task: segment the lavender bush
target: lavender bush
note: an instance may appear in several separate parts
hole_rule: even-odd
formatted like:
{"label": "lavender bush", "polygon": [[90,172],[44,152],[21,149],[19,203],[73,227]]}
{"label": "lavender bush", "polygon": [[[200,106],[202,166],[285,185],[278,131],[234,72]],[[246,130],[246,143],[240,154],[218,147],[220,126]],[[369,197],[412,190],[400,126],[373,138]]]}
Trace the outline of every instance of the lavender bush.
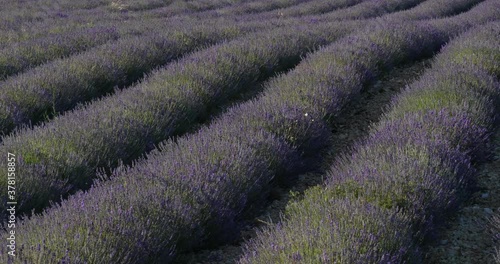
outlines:
{"label": "lavender bush", "polygon": [[[462,59],[463,53],[472,54],[480,61],[490,61],[500,54],[500,43],[496,37],[500,32],[500,23],[492,22],[486,25],[474,28],[449,44],[435,60],[433,67],[416,82],[394,100],[392,106],[380,123],[374,126],[369,137],[356,145],[353,154],[344,156],[335,162],[328,174],[326,185],[306,191],[304,200],[291,203],[287,209],[285,222],[265,229],[258,237],[248,243],[244,256],[240,259],[240,263],[291,263],[295,259],[297,263],[419,263],[419,245],[448,210],[454,209],[473,181],[474,171],[472,163],[480,158],[483,153],[477,149],[485,148],[489,134],[498,115],[494,109],[498,109],[500,84],[498,78],[498,68],[487,63],[481,64]],[[336,223],[343,221],[349,224],[332,224],[330,217],[324,218],[325,212],[336,211],[357,212],[364,209],[366,203],[383,212],[376,219],[356,214],[335,219]],[[346,253],[358,247],[358,237],[337,236],[331,243],[325,243],[333,234],[370,234],[380,239],[375,246],[369,246],[371,239],[363,239],[365,247],[346,258]],[[430,96],[423,100],[419,95],[426,91],[457,91],[455,96]],[[395,216],[406,219],[398,229],[386,228],[388,217]],[[338,209],[331,204],[342,203],[345,199],[363,201],[351,207]],[[398,231],[398,239],[391,237]],[[378,234],[372,230],[383,230]],[[435,23],[446,27],[445,23]],[[464,72],[470,73],[461,77]]]}

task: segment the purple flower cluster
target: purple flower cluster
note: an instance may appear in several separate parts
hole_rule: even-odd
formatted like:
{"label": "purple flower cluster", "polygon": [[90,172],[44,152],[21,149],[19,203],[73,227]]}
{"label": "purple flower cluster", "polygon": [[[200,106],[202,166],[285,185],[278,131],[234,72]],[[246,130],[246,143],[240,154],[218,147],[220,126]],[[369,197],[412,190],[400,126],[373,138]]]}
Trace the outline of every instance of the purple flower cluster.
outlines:
{"label": "purple flower cluster", "polygon": [[[473,163],[481,159],[485,154],[489,133],[499,118],[498,113],[500,87],[498,61],[500,54],[500,43],[497,37],[500,33],[500,22],[492,22],[473,28],[448,44],[436,58],[433,67],[418,80],[393,100],[391,107],[367,138],[355,146],[353,154],[340,157],[332,166],[326,177],[327,181],[324,186],[313,188],[307,191],[303,200],[294,202],[288,205],[285,222],[266,229],[248,244],[240,263],[419,263],[421,255],[419,245],[425,237],[430,236],[447,212],[454,209],[467,192],[467,187],[474,181]],[[472,23],[470,19],[463,21],[464,16],[456,16],[452,20]],[[422,36],[434,37],[433,31],[421,31]],[[450,34],[441,34],[443,43],[447,38]],[[447,28],[446,23],[434,23]]]}

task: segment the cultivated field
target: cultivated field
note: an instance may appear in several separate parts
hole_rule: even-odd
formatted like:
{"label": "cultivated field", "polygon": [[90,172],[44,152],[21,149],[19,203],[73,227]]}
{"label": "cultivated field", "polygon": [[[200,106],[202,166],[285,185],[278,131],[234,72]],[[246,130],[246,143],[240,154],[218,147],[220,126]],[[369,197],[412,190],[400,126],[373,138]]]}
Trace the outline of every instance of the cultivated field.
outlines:
{"label": "cultivated field", "polygon": [[0,0],[0,218],[0,263],[48,264],[53,263],[263,263],[500,263],[500,2],[496,0],[82,0]]}

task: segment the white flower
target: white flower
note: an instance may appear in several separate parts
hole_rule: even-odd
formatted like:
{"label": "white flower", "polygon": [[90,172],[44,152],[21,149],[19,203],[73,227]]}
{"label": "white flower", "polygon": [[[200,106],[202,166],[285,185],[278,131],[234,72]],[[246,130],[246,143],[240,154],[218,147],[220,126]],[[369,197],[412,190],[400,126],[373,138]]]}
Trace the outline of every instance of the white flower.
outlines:
{"label": "white flower", "polygon": [[308,115],[308,113],[306,113],[303,115],[307,117]]}

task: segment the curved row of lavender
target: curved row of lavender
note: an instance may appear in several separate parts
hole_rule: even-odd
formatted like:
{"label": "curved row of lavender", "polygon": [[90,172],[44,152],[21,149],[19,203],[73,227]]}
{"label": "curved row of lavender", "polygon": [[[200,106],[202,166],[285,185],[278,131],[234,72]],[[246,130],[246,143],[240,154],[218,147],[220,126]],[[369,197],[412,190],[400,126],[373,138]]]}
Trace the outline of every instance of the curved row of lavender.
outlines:
{"label": "curved row of lavender", "polygon": [[469,7],[476,3],[483,1],[481,0],[462,0],[458,2],[454,0],[428,0],[424,1],[420,0],[410,0],[406,1],[390,0],[383,0],[381,1],[369,1],[363,2],[346,10],[346,12],[328,13],[318,17],[318,19],[322,21],[342,20],[351,19],[365,19],[385,15],[383,17],[397,20],[401,19],[406,20],[422,20],[437,17],[449,16],[464,11]]}
{"label": "curved row of lavender", "polygon": [[117,40],[120,36],[118,32],[113,28],[99,27],[75,31],[65,34],[58,35],[21,43],[11,47],[0,49],[0,82],[10,75],[16,74],[26,69],[37,66],[51,60],[64,57],[87,50],[93,47],[98,46],[113,40]]}
{"label": "curved row of lavender", "polygon": [[[337,20],[369,19],[382,16],[387,19],[402,20],[421,20],[449,16],[466,11],[484,0],[462,0],[458,1],[452,0],[410,0],[406,1],[390,0],[380,0],[376,1],[352,1],[336,7],[334,11],[330,12],[326,12],[319,7],[329,6],[333,7],[331,1],[323,1],[307,2],[300,5],[310,6],[309,12],[305,12],[293,6],[283,9],[279,9],[268,12],[259,13],[257,19],[267,18],[286,18],[299,16],[303,20],[326,21],[331,22]],[[321,14],[313,14],[315,13],[323,13]],[[207,13],[200,13],[204,15]]]}
{"label": "curved row of lavender", "polygon": [[284,19],[292,17],[299,17],[302,19],[308,20],[313,19],[319,21],[348,20],[346,19],[361,19],[377,17],[382,15],[411,7],[427,0],[411,0],[395,3],[395,0],[383,0],[377,1],[357,0],[334,2],[325,0],[323,1],[319,1],[305,2],[297,5],[265,12],[259,13],[259,18],[277,18]]}
{"label": "curved row of lavender", "polygon": [[[147,0],[145,4],[134,0],[126,0],[119,3],[112,4],[107,8],[113,11],[122,12],[139,11],[140,15],[144,17],[161,18],[191,15],[221,9],[226,7],[243,5],[249,2],[253,2],[256,0],[199,0],[175,1],[165,6],[162,0]],[[291,0],[287,0],[286,2],[291,2]]]}
{"label": "curved row of lavender", "polygon": [[[240,1],[224,0],[217,1],[205,0],[201,1],[197,0],[192,0],[188,1],[177,1],[169,6],[152,10],[146,15],[156,17],[172,17],[180,15],[187,15],[191,16],[201,13],[202,17],[207,15],[204,15],[221,10],[230,10],[236,7],[246,7],[253,4],[258,5],[262,5],[264,9],[267,8],[272,9],[276,3],[275,2],[281,0],[271,0],[267,1],[259,0],[238,0]],[[296,3],[295,2],[304,0],[286,0],[281,3],[287,5],[287,4],[292,5]],[[247,9],[248,12],[235,12],[236,15],[243,15],[254,11],[250,9]]]}
{"label": "curved row of lavender", "polygon": [[[49,201],[74,190],[89,188],[97,168],[114,168],[120,160],[129,163],[151,148],[157,143],[169,137],[181,134],[197,123],[204,119],[220,105],[238,94],[279,71],[292,67],[309,51],[329,43],[353,30],[353,26],[336,23],[333,25],[303,25],[259,32],[194,53],[157,71],[138,85],[122,91],[57,118],[50,122],[32,129],[25,129],[3,138],[0,152],[15,150],[18,156],[23,157],[18,166],[23,168],[22,179],[19,179],[18,188],[23,191],[18,194],[18,212],[28,212],[34,208],[40,209],[47,205]],[[0,200],[8,199],[3,189],[0,193]]]}
{"label": "curved row of lavender", "polygon": [[78,104],[98,97],[113,92],[115,87],[125,87],[140,79],[144,74],[181,56],[202,47],[240,36],[249,32],[256,31],[266,27],[263,22],[241,25],[227,25],[225,21],[207,21],[202,24],[188,24],[183,27],[170,30],[162,30],[161,24],[152,32],[144,35],[121,39],[95,48],[71,57],[53,61],[32,69],[24,73],[0,82],[0,133],[6,134],[23,124],[40,122],[45,120],[53,115],[73,108]]}
{"label": "curved row of lavender", "polygon": [[426,1],[417,6],[414,10],[406,10],[395,13],[390,15],[390,18],[395,20],[402,19],[420,20],[437,18],[441,17],[445,14],[451,15],[466,11],[471,8],[475,5],[479,3],[484,2],[484,0],[456,0],[452,1],[448,0],[436,0],[432,1]]}
{"label": "curved row of lavender", "polygon": [[[345,9],[356,5],[363,2],[367,2],[370,0],[346,0],[332,1],[318,0],[316,1],[309,1],[297,4],[289,7],[277,9],[272,11],[275,14],[279,16],[289,17],[300,16],[315,14],[319,14],[326,13],[339,9]],[[265,13],[261,15],[267,15]]]}
{"label": "curved row of lavender", "polygon": [[[381,16],[385,14],[390,14],[394,12],[414,7],[419,4],[427,1],[425,0],[409,0],[405,1],[391,0],[380,0],[378,1],[364,1],[348,9],[343,12],[324,14],[317,19],[321,20],[321,21],[325,20],[329,21],[336,20],[359,19],[366,19]],[[432,0],[426,0],[431,2]]]}
{"label": "curved row of lavender", "polygon": [[[316,0],[289,0],[285,1],[281,0],[256,0],[254,1],[249,1],[244,3],[233,5],[226,7],[201,13],[201,15],[216,16],[236,15],[251,14],[255,14],[278,9],[285,8],[303,3],[311,2]],[[352,0],[355,1],[360,1],[358,0]]]}
{"label": "curved row of lavender", "polygon": [[89,10],[81,10],[68,12],[52,10],[48,14],[50,19],[31,21],[15,21],[15,24],[4,28],[0,27],[0,46],[14,45],[15,43],[29,41],[55,34],[67,34],[71,31],[86,29],[98,26],[112,26],[119,27],[125,24],[146,20],[151,20],[146,14],[131,12],[127,12],[111,13],[101,9],[93,9]]}
{"label": "curved row of lavender", "polygon": [[[77,2],[73,1],[43,1],[38,0],[34,1],[3,1],[2,6],[2,10],[0,10],[0,28],[16,28],[24,22],[37,21],[41,21],[51,17],[55,12],[50,10],[56,10],[61,12],[79,9],[90,9],[98,7],[98,5],[93,5],[94,0]],[[98,1],[101,2],[105,1]]]}
{"label": "curved row of lavender", "polygon": [[178,252],[188,250],[206,243],[214,243],[230,239],[237,229],[238,218],[246,206],[263,198],[273,177],[284,179],[297,173],[296,168],[305,156],[315,152],[328,142],[329,128],[323,119],[337,115],[344,105],[361,92],[364,85],[380,72],[403,60],[415,58],[438,49],[448,37],[436,38],[437,30],[408,24],[392,25],[377,24],[363,32],[346,38],[311,56],[290,73],[282,76],[269,84],[265,93],[261,98],[232,109],[208,128],[203,129],[194,135],[180,138],[177,142],[169,141],[147,158],[136,162],[134,168],[120,167],[110,181],[101,182],[85,193],[79,192],[55,207],[26,221],[19,229],[31,235],[20,239],[24,246],[18,261],[41,258],[47,260],[71,259],[75,262],[92,261],[96,259],[118,263],[139,263],[158,260],[167,262]]}
{"label": "curved row of lavender", "polygon": [[[259,19],[271,19],[276,18],[285,19],[295,17],[304,20],[327,21],[355,19],[364,19],[376,17],[386,14],[405,9],[410,8],[420,3],[434,0],[409,0],[404,2],[392,0],[369,1],[365,0],[351,0],[338,2],[326,1],[306,1],[285,8],[281,8],[269,11],[263,10],[254,18]],[[228,15],[224,9],[199,13],[198,16],[215,16]],[[226,8],[230,10],[238,10],[238,6]]]}
{"label": "curved row of lavender", "polygon": [[[328,22],[332,22],[338,20],[348,20],[363,19],[372,21],[377,19],[380,15],[386,19],[392,19],[397,21],[402,20],[423,20],[432,18],[436,18],[454,15],[469,10],[475,5],[485,0],[463,0],[459,1],[451,0],[410,0],[401,2],[397,0],[380,0],[378,1],[362,1],[355,5],[350,5],[347,7],[338,9],[334,11],[318,15],[304,15],[299,18],[303,21]],[[259,14],[258,18],[277,18],[284,19],[293,16],[293,12],[287,16],[287,13],[274,11]]]}
{"label": "curved row of lavender", "polygon": [[498,64],[500,56],[500,21],[473,28],[449,44],[435,60],[432,68],[392,101],[391,109],[384,116],[381,122],[373,127],[369,137],[354,147],[353,154],[340,157],[327,173],[325,186],[315,187],[307,191],[303,200],[293,202],[287,206],[285,221],[263,231],[248,244],[240,263],[421,263],[418,246],[445,214],[456,206],[474,176],[473,162],[481,160],[489,134],[500,116],[497,111],[500,104],[500,68]]}

